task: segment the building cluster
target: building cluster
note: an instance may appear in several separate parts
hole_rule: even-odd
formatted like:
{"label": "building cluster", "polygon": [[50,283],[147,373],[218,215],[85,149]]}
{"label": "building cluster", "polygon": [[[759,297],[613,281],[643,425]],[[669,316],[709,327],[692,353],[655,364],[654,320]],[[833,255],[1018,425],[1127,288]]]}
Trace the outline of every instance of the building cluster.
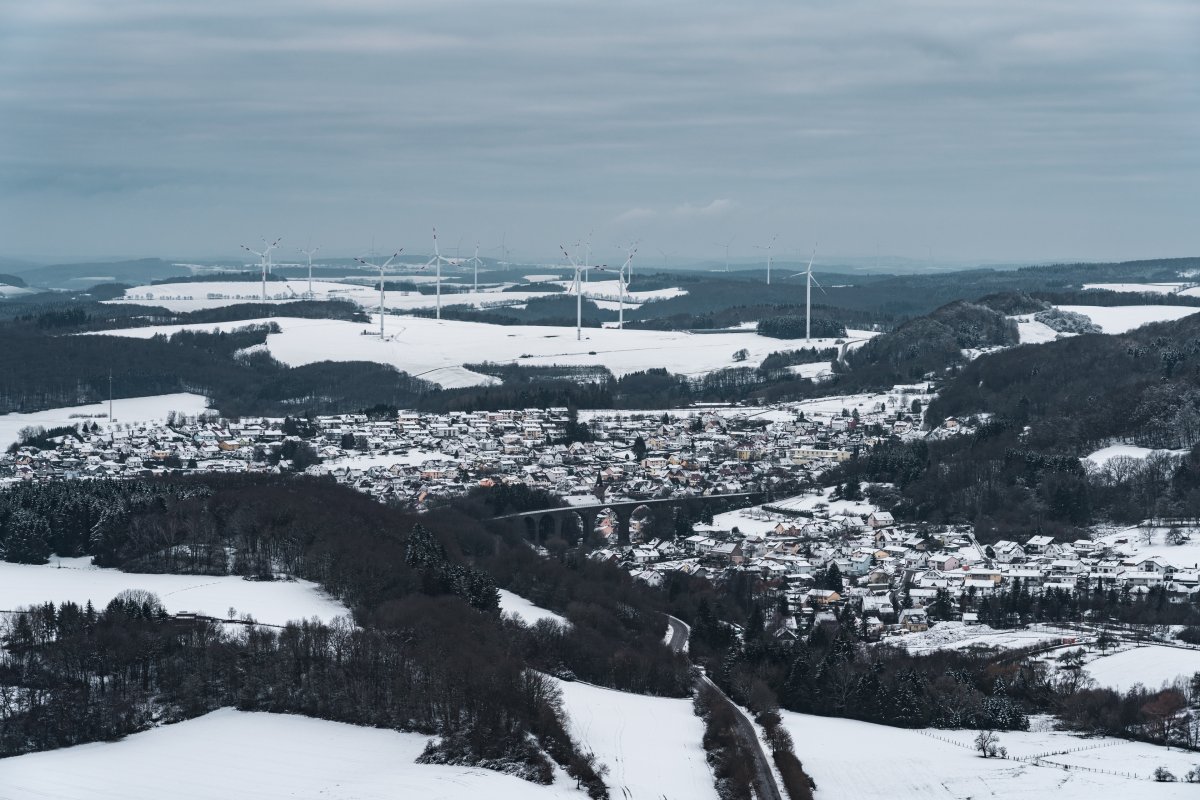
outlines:
{"label": "building cluster", "polygon": [[[1138,556],[1139,537],[1145,542],[1166,524],[1161,521],[1104,539],[1057,542],[1050,536],[1034,535],[1022,543],[1005,539],[990,545],[979,543],[969,525],[932,530],[925,526],[898,525],[891,514],[862,501],[847,501],[828,488],[824,493],[804,495],[750,509],[718,515],[712,524],[696,524],[693,535],[683,540],[640,541],[634,533],[627,549],[615,546],[592,555],[622,564],[637,578],[656,585],[676,571],[722,583],[744,576],[751,578],[762,607],[784,610],[788,624],[778,631],[785,637],[826,614],[850,610],[870,636],[924,631],[930,623],[930,612],[942,598],[941,616],[977,622],[975,610],[984,599],[1019,590],[1034,592],[1056,589],[1074,593],[1081,589],[1139,594],[1161,586],[1170,600],[1190,601],[1200,592],[1200,568],[1179,566],[1160,554]],[[1187,537],[1184,526],[1172,526],[1175,536]]]}
{"label": "building cluster", "polygon": [[420,509],[434,498],[452,496],[495,482],[516,483],[566,496],[592,496],[601,486],[608,497],[663,498],[739,492],[814,475],[897,429],[906,434],[915,428],[907,406],[898,400],[831,413],[805,413],[800,404],[746,409],[694,409],[673,413],[592,412],[582,421],[563,408],[437,413],[404,412],[381,420],[358,414],[323,416],[310,421],[173,417],[162,423],[119,425],[82,424],[76,432],[0,455],[0,483],[77,478],[131,478],[171,472],[194,473],[298,471],[324,475],[383,500]]}

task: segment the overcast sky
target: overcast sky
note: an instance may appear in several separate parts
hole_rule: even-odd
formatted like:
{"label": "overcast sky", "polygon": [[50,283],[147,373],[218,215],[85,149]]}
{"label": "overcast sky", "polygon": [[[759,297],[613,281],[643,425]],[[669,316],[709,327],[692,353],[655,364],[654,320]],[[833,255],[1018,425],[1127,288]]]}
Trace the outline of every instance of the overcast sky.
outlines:
{"label": "overcast sky", "polygon": [[645,257],[721,257],[728,238],[734,258],[751,258],[777,232],[777,252],[792,255],[819,240],[822,255],[895,256],[971,261],[1135,258],[1200,254],[1200,4],[1192,0],[1094,0],[686,2],[259,0],[0,0],[0,256],[157,255],[176,257],[234,254],[239,243],[282,234],[291,247],[311,241],[344,255],[401,247],[427,253],[431,226],[438,225],[444,246],[495,248],[504,236],[515,255],[551,257],[558,245],[592,237],[598,259],[613,259],[617,243],[639,238]]}

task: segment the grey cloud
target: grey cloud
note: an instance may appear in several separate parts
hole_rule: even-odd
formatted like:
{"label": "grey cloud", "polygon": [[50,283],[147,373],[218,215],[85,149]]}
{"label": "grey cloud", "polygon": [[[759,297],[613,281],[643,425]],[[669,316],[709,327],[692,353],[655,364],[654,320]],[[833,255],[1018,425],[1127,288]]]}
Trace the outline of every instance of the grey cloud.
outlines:
{"label": "grey cloud", "polygon": [[[876,0],[756,4],[592,2],[372,2],[180,0],[0,2],[0,240],[14,252],[34,253],[51,216],[90,233],[80,248],[214,253],[245,234],[236,225],[275,230],[305,222],[333,248],[355,249],[370,232],[422,241],[432,223],[486,240],[501,238],[530,255],[552,253],[555,241],[594,227],[635,233],[668,251],[711,256],[714,227],[754,240],[797,227],[796,240],[819,237],[832,254],[870,251],[865,238],[898,255],[923,255],[935,237],[938,251],[968,259],[1101,258],[1190,252],[1200,113],[1200,10],[1187,0],[1118,4],[1073,0],[962,2],[923,0],[898,6]],[[89,209],[102,195],[104,225]],[[714,198],[737,198],[737,203],[709,208]]]}

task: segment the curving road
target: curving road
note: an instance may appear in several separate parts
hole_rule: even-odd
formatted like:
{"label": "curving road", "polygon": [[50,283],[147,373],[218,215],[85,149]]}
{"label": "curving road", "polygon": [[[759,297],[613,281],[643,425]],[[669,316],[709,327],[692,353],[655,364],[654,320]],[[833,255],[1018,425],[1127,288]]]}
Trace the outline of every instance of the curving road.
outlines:
{"label": "curving road", "polygon": [[[754,753],[755,769],[754,789],[759,800],[787,800],[778,785],[768,756],[763,748],[753,721],[714,683],[702,671],[697,679],[697,692],[704,685],[711,686],[737,713],[738,725],[737,734],[747,752]],[[676,653],[685,652],[690,633],[690,627],[681,620],[668,615],[667,619],[671,630],[670,648]]]}

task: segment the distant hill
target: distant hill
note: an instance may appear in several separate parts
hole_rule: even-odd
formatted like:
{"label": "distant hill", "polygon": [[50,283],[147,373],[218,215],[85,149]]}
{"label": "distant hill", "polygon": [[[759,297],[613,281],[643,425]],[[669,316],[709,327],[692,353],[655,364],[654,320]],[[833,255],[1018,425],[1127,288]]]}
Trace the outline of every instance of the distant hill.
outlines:
{"label": "distant hill", "polygon": [[31,286],[60,289],[83,289],[95,284],[117,282],[136,285],[181,274],[181,268],[161,259],[149,258],[135,260],[104,262],[90,262],[39,266],[17,272],[18,276]]}
{"label": "distant hill", "polygon": [[0,273],[0,284],[2,284],[19,287],[26,287],[27,285],[23,279],[14,275]]}

